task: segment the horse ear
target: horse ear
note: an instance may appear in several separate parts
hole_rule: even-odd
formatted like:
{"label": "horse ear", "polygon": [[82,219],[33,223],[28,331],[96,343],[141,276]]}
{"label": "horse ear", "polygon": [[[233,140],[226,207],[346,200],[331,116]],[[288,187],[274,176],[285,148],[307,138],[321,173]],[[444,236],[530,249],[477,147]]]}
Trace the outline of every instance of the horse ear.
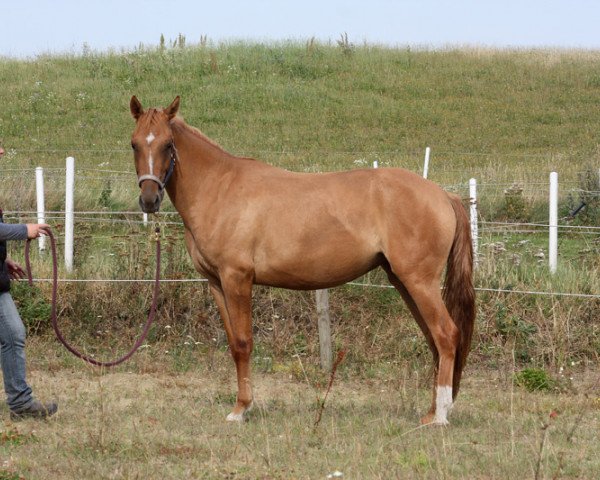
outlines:
{"label": "horse ear", "polygon": [[180,96],[177,96],[174,100],[164,111],[164,112],[168,117],[169,121],[170,120],[175,117],[179,109],[180,101]]}
{"label": "horse ear", "polygon": [[138,120],[139,118],[144,112],[143,108],[141,104],[135,95],[131,97],[130,106],[130,110],[132,115],[134,119]]}

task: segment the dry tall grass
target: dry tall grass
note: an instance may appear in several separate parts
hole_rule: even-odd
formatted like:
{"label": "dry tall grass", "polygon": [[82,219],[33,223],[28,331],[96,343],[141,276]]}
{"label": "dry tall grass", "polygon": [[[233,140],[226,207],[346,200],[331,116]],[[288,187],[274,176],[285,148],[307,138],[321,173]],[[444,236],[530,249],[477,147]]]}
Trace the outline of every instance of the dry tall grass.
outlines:
{"label": "dry tall grass", "polygon": [[102,372],[74,363],[59,350],[34,342],[30,358],[32,383],[40,395],[57,397],[61,405],[58,415],[47,422],[29,421],[2,426],[0,478],[123,479],[146,478],[315,479],[340,471],[347,478],[583,478],[594,479],[600,465],[596,450],[600,403],[592,372],[575,375],[570,391],[561,394],[531,393],[513,384],[510,376],[499,376],[486,372],[470,371],[451,417],[451,428],[417,427],[419,415],[428,405],[430,392],[422,371],[402,362],[395,373],[387,373],[371,379],[335,381],[319,426],[313,426],[325,386],[315,386],[312,374],[301,380],[285,372],[257,374],[255,381],[256,407],[245,425],[229,424],[223,420],[230,406],[232,382],[230,360],[227,353],[216,351],[198,357],[198,362],[188,373],[174,371],[171,357],[159,346],[151,347],[117,372]]}

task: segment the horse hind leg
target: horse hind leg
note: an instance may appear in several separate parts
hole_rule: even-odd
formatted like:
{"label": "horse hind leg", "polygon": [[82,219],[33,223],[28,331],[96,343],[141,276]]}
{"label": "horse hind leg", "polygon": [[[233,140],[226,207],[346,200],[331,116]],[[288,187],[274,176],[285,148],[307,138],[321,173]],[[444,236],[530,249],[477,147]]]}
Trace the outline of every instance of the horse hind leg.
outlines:
{"label": "horse hind leg", "polygon": [[455,357],[460,338],[460,332],[448,312],[442,298],[438,282],[432,282],[428,284],[418,284],[409,285],[405,284],[431,334],[433,341],[438,352],[439,358],[437,373],[437,380],[434,387],[435,393],[435,413],[430,412],[422,419],[422,423],[432,423],[444,425],[448,424],[447,416],[453,402],[452,388]]}
{"label": "horse hind leg", "polygon": [[[390,262],[390,269],[398,278],[406,290],[412,301],[408,303],[419,324],[424,332],[431,349],[431,340],[438,354],[437,373],[434,383],[433,393],[435,406],[421,419],[422,423],[448,424],[448,413],[452,405],[452,386],[456,353],[460,338],[460,332],[447,310],[441,292],[439,282],[440,273],[431,262],[427,265],[421,265],[418,273],[414,272],[404,275],[398,275],[394,268],[394,263]],[[415,307],[417,312],[415,316]],[[426,274],[429,270],[430,274]],[[436,356],[434,352],[434,360]]]}
{"label": "horse hind leg", "polygon": [[434,417],[436,408],[436,388],[439,359],[439,354],[432,335],[427,324],[421,315],[417,306],[412,297],[404,285],[392,271],[388,264],[383,266],[387,274],[390,282],[396,289],[402,297],[426,339],[429,348],[432,354],[433,360],[433,390],[431,407],[426,415],[421,420],[423,424],[427,423],[431,423]]}

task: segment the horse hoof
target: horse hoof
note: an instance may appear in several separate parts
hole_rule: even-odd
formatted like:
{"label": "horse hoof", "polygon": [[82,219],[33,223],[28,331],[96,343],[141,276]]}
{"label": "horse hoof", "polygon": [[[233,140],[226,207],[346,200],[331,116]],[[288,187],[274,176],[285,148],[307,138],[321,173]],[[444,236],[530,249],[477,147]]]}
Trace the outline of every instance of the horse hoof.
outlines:
{"label": "horse hoof", "polygon": [[432,422],[432,425],[443,426],[447,426],[450,424],[448,420],[445,418],[436,419]]}
{"label": "horse hoof", "polygon": [[434,421],[435,415],[432,413],[428,413],[428,414],[422,417],[420,421],[421,425],[428,425],[434,423]]}
{"label": "horse hoof", "polygon": [[233,410],[225,419],[229,422],[236,422],[243,423],[246,419],[245,415],[252,409],[254,405],[252,401],[248,406],[244,407],[240,405],[236,405]]}
{"label": "horse hoof", "polygon": [[446,419],[439,419],[432,416],[426,415],[428,416],[423,417],[420,422],[423,426],[427,425],[436,426],[447,426],[451,423]]}
{"label": "horse hoof", "polygon": [[234,422],[243,423],[244,421],[244,417],[243,413],[235,413],[231,412],[226,418],[226,421],[230,422]]}

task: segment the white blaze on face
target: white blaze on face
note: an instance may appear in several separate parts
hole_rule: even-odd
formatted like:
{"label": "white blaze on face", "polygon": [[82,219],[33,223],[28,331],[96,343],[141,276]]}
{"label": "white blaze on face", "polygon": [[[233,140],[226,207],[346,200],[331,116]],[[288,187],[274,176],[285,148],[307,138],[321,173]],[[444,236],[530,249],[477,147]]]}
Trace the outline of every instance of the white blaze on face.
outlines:
{"label": "white blaze on face", "polygon": [[452,386],[441,386],[437,385],[436,405],[436,409],[435,414],[434,423],[444,425],[448,425],[447,415],[452,406]]}
{"label": "white blaze on face", "polygon": [[[149,171],[150,175],[153,175],[153,159],[151,149],[149,152],[148,162],[149,166]],[[152,146],[151,145],[155,138],[154,134],[151,132],[146,138],[146,139],[148,146]]]}

